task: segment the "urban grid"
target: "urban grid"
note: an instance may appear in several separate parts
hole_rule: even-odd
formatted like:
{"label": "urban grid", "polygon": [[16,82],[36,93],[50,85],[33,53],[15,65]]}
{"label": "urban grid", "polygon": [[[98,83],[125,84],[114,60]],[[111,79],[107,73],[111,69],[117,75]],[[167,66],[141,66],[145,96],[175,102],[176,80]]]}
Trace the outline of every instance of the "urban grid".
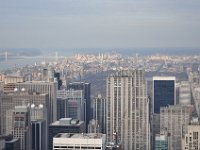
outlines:
{"label": "urban grid", "polygon": [[2,71],[0,78],[0,123],[1,145],[1,149],[16,150],[81,150],[87,149],[116,150],[198,150],[200,147],[200,126],[199,122],[200,108],[200,56],[171,56],[162,54],[147,56],[124,56],[118,53],[110,54],[99,53],[98,55],[88,54],[78,54],[59,61],[55,58],[52,62],[44,62],[27,66]]}
{"label": "urban grid", "polygon": [[200,150],[200,0],[0,0],[0,150]]}

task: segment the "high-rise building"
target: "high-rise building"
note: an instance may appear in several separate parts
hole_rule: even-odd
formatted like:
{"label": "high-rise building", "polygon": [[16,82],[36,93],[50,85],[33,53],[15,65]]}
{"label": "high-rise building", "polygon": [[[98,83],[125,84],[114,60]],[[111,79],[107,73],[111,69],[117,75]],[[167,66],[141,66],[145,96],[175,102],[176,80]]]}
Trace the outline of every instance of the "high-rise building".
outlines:
{"label": "high-rise building", "polygon": [[49,67],[48,70],[47,80],[50,82],[53,82],[54,80],[54,76],[55,70],[51,67]]}
{"label": "high-rise building", "polygon": [[92,119],[91,103],[91,97],[90,99],[91,93],[90,94],[91,90],[91,86],[90,83],[80,82],[74,82],[67,85],[68,90],[69,89],[79,90],[83,90],[84,94],[84,98],[86,101],[86,125],[88,125],[90,120]]}
{"label": "high-rise building", "polygon": [[71,119],[73,118],[61,118],[61,119],[55,122],[50,124],[49,127],[49,150],[52,150],[53,148],[53,137],[57,135],[59,133],[85,133],[85,124],[83,121],[75,120]]}
{"label": "high-rise building", "polygon": [[[120,71],[115,74],[111,75],[107,78],[107,89],[106,110],[107,138],[108,142],[113,142],[117,144],[120,143],[122,144],[122,149],[127,150],[137,150],[135,149],[149,150],[150,146],[149,133],[149,102],[147,98],[146,87],[144,76],[144,71],[142,70],[127,71],[123,70],[125,71]],[[117,138],[114,137],[113,134],[117,134]]]}
{"label": "high-rise building", "polygon": [[47,150],[48,145],[47,144],[47,124],[46,120],[34,120],[36,121],[31,121],[32,135],[32,150]]}
{"label": "high-rise building", "polygon": [[70,118],[77,119],[85,122],[86,121],[85,110],[86,110],[85,107],[85,99],[84,99],[82,90],[77,90],[73,91],[69,91],[67,101],[67,117]]}
{"label": "high-rise building", "polygon": [[194,85],[192,87],[192,91],[191,89],[192,92],[193,104],[195,107],[196,112],[198,117],[200,118],[200,88],[198,84],[198,86]]}
{"label": "high-rise building", "polygon": [[197,119],[193,120],[192,121],[190,124],[189,126],[188,124],[187,131],[183,137],[182,142],[182,150],[199,150],[200,148],[200,126],[198,121],[198,117]]}
{"label": "high-rise building", "polygon": [[40,120],[45,120],[48,124],[48,120],[47,109],[43,104],[39,104],[38,106],[34,104],[31,104],[30,111],[31,121]]}
{"label": "high-rise building", "polygon": [[180,83],[179,90],[179,104],[184,105],[190,105],[191,103],[191,91],[189,82],[185,81],[183,81]]}
{"label": "high-rise building", "polygon": [[49,122],[52,122],[57,120],[57,109],[56,104],[57,106],[56,102],[57,90],[57,82],[52,82],[54,81],[49,82],[41,81],[28,81],[26,82],[20,83],[16,83],[16,87],[18,90],[22,90],[23,89],[28,92],[32,92],[44,94],[48,94],[49,106],[49,111],[48,113],[50,117],[49,120]]}
{"label": "high-rise building", "polygon": [[6,139],[5,144],[6,149],[4,150],[20,150],[20,142],[19,138],[15,139],[17,138],[9,138],[11,139]]}
{"label": "high-rise building", "polygon": [[76,90],[72,89],[68,90],[63,89],[58,91],[57,100],[57,107],[58,113],[57,111],[58,118],[71,118],[80,120],[86,122],[86,100],[84,99],[84,95],[83,90]]}
{"label": "high-rise building", "polygon": [[0,136],[0,150],[5,150],[5,139]]}
{"label": "high-rise building", "polygon": [[32,149],[35,150],[47,150],[48,146],[47,138],[48,134],[48,120],[47,109],[43,104],[39,104],[38,106],[34,104],[31,104],[30,111],[31,119],[32,137]]}
{"label": "high-rise building", "polygon": [[67,118],[67,101],[68,93],[66,89],[61,89],[63,90],[58,90],[57,93],[57,119],[63,118]]}
{"label": "high-rise building", "polygon": [[56,78],[58,85],[58,90],[60,90],[62,85],[62,80],[60,78],[60,73],[59,72],[55,72],[54,74],[54,78]]}
{"label": "high-rise building", "polygon": [[176,104],[176,94],[175,81],[176,83],[175,77],[153,77],[153,108],[153,112],[156,113],[160,113],[160,107],[165,107],[169,105],[173,105]]}
{"label": "high-rise building", "polygon": [[19,138],[20,142],[20,150],[27,150],[31,149],[31,127],[30,116],[30,112],[29,107],[25,106],[15,106],[15,109],[13,115],[13,128],[12,133],[14,138]]}
{"label": "high-rise building", "polygon": [[[40,109],[39,106],[43,106],[43,110],[44,109],[47,111],[46,114],[42,114],[45,115],[48,114],[47,117],[48,118],[47,121],[49,122],[50,117],[49,98],[48,94],[42,94],[34,92],[29,92],[15,89],[15,92],[9,93],[1,93],[0,96],[0,115],[1,133],[4,134],[11,134],[12,125],[12,121],[13,117],[12,116],[15,106],[29,105],[33,105],[37,106],[34,108],[39,108],[38,112],[37,116],[38,115],[42,113],[39,112]],[[36,112],[34,113],[32,108],[31,114],[33,114],[31,117],[36,117]]]}
{"label": "high-rise building", "polygon": [[53,150],[59,150],[63,149],[68,150],[76,149],[83,150],[97,150],[95,149],[101,150],[105,150],[106,148],[106,136],[107,135],[98,133],[99,134],[91,133],[80,134],[68,133],[58,133],[53,139]]}
{"label": "high-rise building", "polygon": [[106,100],[99,94],[93,101],[93,117],[98,123],[99,129],[98,129],[100,133],[104,133],[105,135],[106,131]]}
{"label": "high-rise building", "polygon": [[161,107],[160,112],[160,132],[165,131],[166,131],[169,136],[168,139],[168,149],[173,150],[180,150],[181,148],[181,141],[183,136],[187,131],[187,127],[190,121],[192,111],[193,107],[192,106],[188,106],[174,105],[176,106]]}

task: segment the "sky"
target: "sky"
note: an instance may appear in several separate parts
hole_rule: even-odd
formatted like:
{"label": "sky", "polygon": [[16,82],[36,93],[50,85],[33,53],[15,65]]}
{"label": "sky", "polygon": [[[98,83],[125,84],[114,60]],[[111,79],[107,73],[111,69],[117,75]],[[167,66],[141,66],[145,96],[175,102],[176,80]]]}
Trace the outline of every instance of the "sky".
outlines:
{"label": "sky", "polygon": [[0,48],[128,48],[169,47],[200,47],[200,0],[0,0]]}

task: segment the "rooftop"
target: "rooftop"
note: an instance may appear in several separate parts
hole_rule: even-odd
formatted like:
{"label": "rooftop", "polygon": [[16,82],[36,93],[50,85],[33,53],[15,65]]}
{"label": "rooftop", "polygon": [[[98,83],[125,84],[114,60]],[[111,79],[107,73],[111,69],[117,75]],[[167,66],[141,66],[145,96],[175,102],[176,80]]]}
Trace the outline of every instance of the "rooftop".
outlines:
{"label": "rooftop", "polygon": [[59,120],[52,123],[51,126],[79,126],[84,123],[84,121],[76,120],[78,119],[66,118],[63,118],[59,119]]}
{"label": "rooftop", "polygon": [[81,139],[79,138],[84,139],[100,139],[104,136],[103,135],[102,133],[81,133],[83,134],[79,133],[60,133],[56,135],[55,138],[66,138],[77,139]]}
{"label": "rooftop", "polygon": [[154,75],[153,80],[176,80],[176,77],[174,76],[155,76]]}

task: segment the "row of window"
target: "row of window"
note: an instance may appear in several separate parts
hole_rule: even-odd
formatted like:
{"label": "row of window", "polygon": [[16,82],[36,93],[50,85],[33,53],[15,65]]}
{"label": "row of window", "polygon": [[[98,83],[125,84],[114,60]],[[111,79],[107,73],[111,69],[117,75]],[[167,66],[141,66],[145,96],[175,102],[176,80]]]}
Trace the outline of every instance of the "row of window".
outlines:
{"label": "row of window", "polygon": [[100,147],[92,147],[80,146],[82,147],[78,146],[54,146],[54,149],[74,149],[72,150],[77,149],[103,149]]}

